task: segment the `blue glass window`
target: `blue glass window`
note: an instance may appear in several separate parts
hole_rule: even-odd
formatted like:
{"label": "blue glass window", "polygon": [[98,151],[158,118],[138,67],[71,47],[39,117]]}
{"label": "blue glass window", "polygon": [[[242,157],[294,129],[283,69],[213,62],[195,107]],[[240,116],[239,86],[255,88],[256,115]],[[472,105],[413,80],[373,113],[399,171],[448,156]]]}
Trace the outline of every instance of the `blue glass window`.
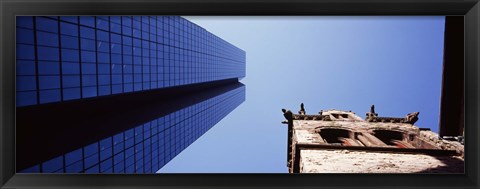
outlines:
{"label": "blue glass window", "polygon": [[97,41],[97,51],[100,52],[104,52],[109,53],[110,51],[110,43],[108,42]]}
{"label": "blue glass window", "polygon": [[132,20],[130,16],[122,16],[122,24],[123,26],[132,27],[132,23],[131,25]]}
{"label": "blue glass window", "polygon": [[101,17],[103,18],[97,17],[96,22],[96,28],[108,31],[109,27],[109,24],[108,17]]}
{"label": "blue glass window", "polygon": [[112,75],[112,84],[121,84],[122,82],[122,76],[120,75]]}
{"label": "blue glass window", "polygon": [[61,48],[62,61],[75,62],[79,62],[79,52],[78,50],[62,49]]}
{"label": "blue glass window", "polygon": [[73,36],[78,36],[78,25],[74,24],[72,24],[64,22],[60,22],[60,33],[63,34]]}
{"label": "blue glass window", "polygon": [[93,97],[97,96],[97,89],[94,85],[93,87],[82,87],[82,94],[84,98]]}
{"label": "blue glass window", "polygon": [[110,31],[113,32],[120,34],[121,32],[122,27],[121,26],[120,24],[111,22],[110,25]]}
{"label": "blue glass window", "polygon": [[124,164],[123,163],[119,163],[115,165],[114,166],[114,172],[117,173],[123,173],[124,171]]}
{"label": "blue glass window", "polygon": [[99,169],[98,165],[96,165],[86,170],[85,173],[99,173]]}
{"label": "blue glass window", "polygon": [[110,83],[110,75],[99,75],[98,78],[99,82],[98,80],[99,85],[109,85]]}
{"label": "blue glass window", "polygon": [[21,60],[17,60],[16,69],[17,75],[35,75],[35,62],[33,61]]}
{"label": "blue glass window", "polygon": [[113,43],[109,46],[111,46],[111,49],[110,49],[112,53],[119,54],[123,53],[122,52],[121,45],[117,44],[113,44]]}
{"label": "blue glass window", "polygon": [[37,41],[38,45],[50,46],[54,47],[58,47],[58,34],[51,33],[39,31],[37,31]]}
{"label": "blue glass window", "polygon": [[63,91],[63,98],[64,100],[68,100],[79,99],[80,97],[80,88],[64,88]]}
{"label": "blue glass window", "polygon": [[112,54],[111,57],[111,62],[114,63],[121,64],[122,62],[122,56],[120,55]]}
{"label": "blue glass window", "polygon": [[88,26],[93,27],[95,27],[95,18],[91,16],[80,16],[80,25]]}
{"label": "blue glass window", "polygon": [[58,61],[59,59],[59,49],[57,48],[47,47],[43,47],[39,46],[38,48],[37,46],[37,52],[38,50],[37,57],[38,55],[38,60],[45,60]]}
{"label": "blue glass window", "polygon": [[124,150],[124,145],[123,144],[125,143],[122,142],[120,142],[114,145],[114,154],[118,153]]}
{"label": "blue glass window", "polygon": [[123,36],[123,45],[133,46],[132,45],[132,38],[127,36]]}
{"label": "blue glass window", "polygon": [[84,147],[84,154],[85,152],[84,157],[85,157],[89,156],[93,154],[98,153],[98,143],[95,143],[91,144],[87,146]]}
{"label": "blue glass window", "polygon": [[16,86],[17,90],[18,91],[35,90],[36,88],[36,77],[34,76],[17,76]]}
{"label": "blue glass window", "polygon": [[96,85],[96,75],[82,75],[82,82],[83,86],[92,86]]}
{"label": "blue glass window", "polygon": [[83,169],[83,162],[81,161],[79,161],[75,163],[66,167],[65,172],[68,173],[80,173]]}
{"label": "blue glass window", "polygon": [[49,19],[49,18],[40,17],[36,17],[36,26],[37,30],[46,31],[56,33],[58,33],[58,20]]}
{"label": "blue glass window", "polygon": [[63,78],[63,87],[68,87],[66,88],[75,87],[80,87],[80,76],[77,75],[75,76],[64,75]]}
{"label": "blue glass window", "polygon": [[133,56],[128,55],[124,55],[123,58],[123,63],[129,65],[133,64]]}
{"label": "blue glass window", "polygon": [[123,162],[125,158],[124,159],[124,155],[123,152],[122,152],[118,153],[118,154],[114,156],[113,160],[113,164],[118,164]]}
{"label": "blue glass window", "polygon": [[112,146],[112,138],[110,137],[105,139],[104,139],[100,141],[100,150],[103,150]]}
{"label": "blue glass window", "polygon": [[[110,64],[98,64],[98,74],[110,74]],[[106,76],[110,77],[109,75]]]}
{"label": "blue glass window", "polygon": [[115,85],[112,85],[112,94],[118,94],[123,92],[123,88],[122,85],[118,85],[119,84]]}
{"label": "blue glass window", "polygon": [[95,39],[95,33],[94,29],[86,27],[80,26],[80,36],[83,38],[91,39]]}
{"label": "blue glass window", "polygon": [[110,147],[108,148],[107,148],[101,151],[100,154],[100,161],[102,161],[106,159],[111,157],[112,155],[112,148]]}
{"label": "blue glass window", "polygon": [[99,86],[98,89],[98,94],[99,96],[112,94],[111,93],[111,89],[110,91],[111,87],[109,86]]}
{"label": "blue glass window", "polygon": [[133,28],[135,29],[139,29],[140,31],[141,27],[141,22],[139,20],[141,19],[136,16],[134,16],[133,19]]}
{"label": "blue glass window", "polygon": [[74,23],[78,23],[78,17],[76,16],[60,16],[60,20],[61,20]]}
{"label": "blue glass window", "polygon": [[89,167],[93,165],[98,164],[98,154],[94,154],[85,158],[84,159],[85,167]]}
{"label": "blue glass window", "polygon": [[[124,92],[132,92],[133,90],[133,84],[131,84],[125,83],[124,86]],[[129,78],[128,74],[127,76],[123,77],[125,78]]]}
{"label": "blue glass window", "polygon": [[44,103],[57,102],[61,100],[60,91],[60,90],[56,89],[58,90],[41,90],[39,93],[40,99],[40,103]]}
{"label": "blue glass window", "polygon": [[97,53],[97,58],[99,63],[110,63],[110,54],[106,53]]}
{"label": "blue glass window", "polygon": [[132,48],[133,47],[124,45],[123,48],[123,54],[126,55],[132,55]]}
{"label": "blue glass window", "polygon": [[59,156],[43,163],[42,166],[43,172],[47,172],[49,173],[54,172],[62,168],[63,166],[63,156]]}
{"label": "blue glass window", "polygon": [[60,67],[58,62],[51,62],[39,61],[38,64],[38,73],[41,75],[58,75],[60,72]]}
{"label": "blue glass window", "polygon": [[28,28],[33,29],[33,17],[29,16],[16,16],[16,25],[19,26]]}
{"label": "blue glass window", "polygon": [[21,173],[40,173],[40,165],[35,165],[35,166],[22,170]]}
{"label": "blue glass window", "polygon": [[108,32],[100,31],[102,30],[97,30],[97,40],[104,41],[104,42],[108,42],[110,41],[109,38],[110,37]]}
{"label": "blue glass window", "polygon": [[119,16],[110,16],[110,21],[113,23],[121,24],[121,17]]}
{"label": "blue glass window", "polygon": [[79,63],[75,63],[63,62],[62,65],[62,73],[65,74],[79,74],[80,72],[80,65]]}
{"label": "blue glass window", "polygon": [[102,173],[112,172],[112,158],[110,158],[106,160],[102,162],[101,163],[100,168]]}
{"label": "blue glass window", "polygon": [[134,173],[135,172],[134,165],[129,165],[131,166],[127,166],[126,170],[125,168],[125,173]]}
{"label": "blue glass window", "polygon": [[141,38],[141,31],[137,29],[133,29],[133,34],[132,35],[136,38]]}
{"label": "blue glass window", "polygon": [[90,63],[96,62],[96,57],[95,52],[87,51],[81,51],[81,61],[84,62],[92,62]]}
{"label": "blue glass window", "polygon": [[62,48],[68,48],[75,49],[79,49],[79,42],[78,38],[64,35],[62,35],[60,36],[61,40],[61,44]]}
{"label": "blue glass window", "polygon": [[112,43],[122,44],[120,43],[122,42],[121,39],[122,37],[120,35],[111,33],[110,37],[111,37],[110,39]]}
{"label": "blue glass window", "polygon": [[123,133],[120,133],[113,136],[113,143],[114,145],[119,143],[123,142]]}
{"label": "blue glass window", "polygon": [[27,92],[17,92],[16,95],[16,102],[17,106],[25,106],[37,104],[37,92],[35,91],[29,91]]}
{"label": "blue glass window", "polygon": [[41,90],[44,89],[55,89],[60,88],[60,76],[39,76],[39,87]]}
{"label": "blue glass window", "polygon": [[81,42],[80,45],[81,43],[81,48],[82,50],[86,50],[95,51],[96,50],[95,45],[96,47],[96,42],[93,40],[88,39],[84,39],[82,38],[80,42]]}
{"label": "blue glass window", "polygon": [[122,26],[122,34],[128,36],[132,36],[132,28],[130,27]]}
{"label": "blue glass window", "polygon": [[65,157],[65,163],[67,166],[72,164],[76,162],[81,160],[83,156],[82,153],[82,149],[78,149],[76,150],[66,154]]}
{"label": "blue glass window", "polygon": [[17,43],[34,44],[34,35],[33,30],[29,29],[17,28],[16,33],[16,41]]}
{"label": "blue glass window", "polygon": [[[129,74],[133,73],[133,66],[131,65],[123,65],[123,73],[125,74]],[[124,82],[131,82],[129,83],[133,82],[133,80],[132,75],[128,75],[128,77],[126,81]]]}
{"label": "blue glass window", "polygon": [[19,59],[25,59],[34,60],[35,58],[34,46],[32,45],[27,45],[17,44],[16,47],[16,58]]}

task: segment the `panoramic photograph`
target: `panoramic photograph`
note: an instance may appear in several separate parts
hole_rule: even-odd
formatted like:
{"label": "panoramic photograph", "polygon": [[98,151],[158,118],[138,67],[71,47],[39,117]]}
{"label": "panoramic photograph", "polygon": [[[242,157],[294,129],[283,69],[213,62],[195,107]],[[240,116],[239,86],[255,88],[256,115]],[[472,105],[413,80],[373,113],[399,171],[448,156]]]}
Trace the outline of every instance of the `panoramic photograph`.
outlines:
{"label": "panoramic photograph", "polygon": [[454,75],[463,72],[463,16],[156,16],[126,16],[16,16],[16,173],[99,174],[240,173],[419,173],[425,174],[446,173],[464,173],[464,107],[463,79]]}

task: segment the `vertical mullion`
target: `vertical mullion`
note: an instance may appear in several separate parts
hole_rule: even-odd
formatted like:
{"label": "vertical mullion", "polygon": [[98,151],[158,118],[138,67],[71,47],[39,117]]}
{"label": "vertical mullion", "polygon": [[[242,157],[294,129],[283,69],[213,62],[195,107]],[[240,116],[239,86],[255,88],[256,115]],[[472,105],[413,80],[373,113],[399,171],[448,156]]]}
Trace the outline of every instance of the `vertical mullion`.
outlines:
{"label": "vertical mullion", "polygon": [[59,65],[60,69],[59,73],[60,81],[60,88],[59,86],[60,92],[60,101],[63,101],[63,71],[62,66],[63,62],[62,57],[62,52],[61,48],[62,48],[61,42],[60,21],[60,16],[57,17],[58,21],[58,42],[59,60]]}
{"label": "vertical mullion", "polygon": [[[111,47],[110,49],[112,43],[111,39],[110,26],[110,16],[108,16],[108,21],[107,19],[108,25],[108,36],[109,40],[108,44],[109,54],[109,58],[110,66],[109,64],[110,76],[110,94],[113,94],[113,77],[112,60],[112,52]],[[123,52],[122,54],[122,63],[123,61]],[[120,25],[121,30],[122,29],[122,25]],[[122,19],[119,20],[122,22]],[[121,16],[120,18],[122,18]],[[122,39],[123,41],[123,38]],[[123,93],[123,90],[122,91]]]}
{"label": "vertical mullion", "polygon": [[98,73],[99,66],[98,59],[98,54],[97,37],[97,16],[93,16],[94,22],[94,34],[95,52],[95,60],[96,68],[95,72],[96,82],[96,96],[98,97],[100,95],[99,92],[99,78],[100,80]]}
{"label": "vertical mullion", "polygon": [[[130,92],[135,92],[135,53],[133,51],[134,46],[133,37],[133,26],[134,28],[133,21],[133,16],[131,16],[130,19],[130,24],[132,32],[132,61],[131,68],[132,70],[130,74],[131,74],[132,78],[132,91]],[[142,22],[141,20],[143,19],[140,19],[140,53],[142,52]],[[134,144],[136,143],[134,142],[133,142]],[[142,57],[141,55],[140,57]],[[136,169],[135,170],[136,172]]]}
{"label": "vertical mullion", "polygon": [[63,163],[62,161],[63,165],[62,164],[63,167],[63,173],[66,173],[66,160],[65,155],[62,155],[62,157]]}
{"label": "vertical mullion", "polygon": [[[36,18],[38,18],[34,16],[33,19],[33,24],[34,42],[34,56],[35,68],[36,86],[36,96],[37,100],[36,104],[40,104],[40,96],[39,79],[39,71],[38,66],[39,68],[38,61],[38,56],[37,39],[37,35]],[[40,167],[42,167],[41,165]]]}
{"label": "vertical mullion", "polygon": [[85,173],[85,151],[84,147],[86,146],[82,146],[81,150],[82,148],[82,161],[81,159],[82,163],[82,169],[81,173]]}
{"label": "vertical mullion", "polygon": [[82,58],[81,39],[81,36],[80,31],[81,33],[80,26],[80,16],[78,16],[77,19],[78,36],[78,44],[79,62],[78,61],[79,68],[80,86],[80,99],[83,99],[83,80],[82,63],[83,65]]}
{"label": "vertical mullion", "polygon": [[140,57],[140,76],[141,74],[140,80],[141,92],[143,89],[143,74],[144,76],[143,68],[144,64],[143,61],[144,55],[143,57],[144,51],[143,43],[144,39],[143,32],[144,34],[143,25],[143,16],[141,16],[140,19],[140,31],[141,29],[140,36],[140,52],[141,50]]}
{"label": "vertical mullion", "polygon": [[123,61],[123,30],[122,26],[123,18],[122,16],[118,16],[120,17],[120,35],[119,33],[120,37],[120,43],[119,41],[120,45],[119,44],[120,48],[120,55],[122,58],[121,57],[122,62],[120,67],[121,75],[120,73],[122,80],[122,92],[120,93],[124,93],[125,91],[125,85],[124,87],[125,83],[123,77],[126,77],[123,74],[123,70],[124,66]]}
{"label": "vertical mullion", "polygon": [[[101,153],[100,142],[101,141],[97,142],[97,148],[98,155],[97,157],[98,161],[97,165],[98,167],[97,171],[98,169],[98,173],[101,173]],[[91,166],[93,167],[96,165]]]}
{"label": "vertical mullion", "polygon": [[114,138],[112,135],[111,140],[111,158],[110,156],[111,160],[111,170],[113,174],[114,172],[114,164],[115,166],[114,159],[115,154],[114,151],[114,142],[113,138]]}
{"label": "vertical mullion", "polygon": [[122,132],[123,150],[122,148],[123,154],[123,163],[124,167],[123,168],[123,172],[121,173],[126,173],[127,166],[126,163],[127,158],[126,155],[126,143],[125,136],[125,132]]}

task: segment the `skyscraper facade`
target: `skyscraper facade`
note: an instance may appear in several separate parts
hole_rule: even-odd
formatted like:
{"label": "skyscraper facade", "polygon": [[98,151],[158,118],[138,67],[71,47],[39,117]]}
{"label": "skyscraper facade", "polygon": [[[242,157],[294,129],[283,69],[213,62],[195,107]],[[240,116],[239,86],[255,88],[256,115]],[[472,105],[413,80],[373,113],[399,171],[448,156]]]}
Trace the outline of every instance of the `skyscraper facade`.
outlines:
{"label": "skyscraper facade", "polygon": [[17,16],[16,50],[17,70],[17,107],[59,102],[164,88],[235,78],[245,77],[245,52],[193,23],[177,16],[70,16],[48,17]]}
{"label": "skyscraper facade", "polygon": [[17,16],[16,53],[17,153],[17,172],[74,173],[154,173],[192,143],[245,100],[245,86],[237,81],[245,76],[245,52],[213,34],[181,17],[175,16],[37,16]]}
{"label": "skyscraper facade", "polygon": [[[119,132],[95,142],[86,144],[79,148],[60,155],[23,170],[20,172],[29,173],[35,173],[39,172],[52,173],[79,173],[83,172],[88,173],[154,173],[162,167],[212,127],[238,106],[245,100],[245,86],[239,83],[235,84],[223,86],[205,90],[200,92],[172,100],[159,102],[169,107],[171,113],[166,114],[162,112],[158,115],[164,115],[153,119],[147,119],[148,122],[137,124],[132,128]],[[156,104],[149,107],[143,107],[136,110],[138,111],[152,111],[151,107],[160,107]],[[126,122],[130,117],[123,118],[119,117],[119,122]],[[132,115],[133,118],[140,115]],[[75,134],[73,133],[66,133],[69,135]],[[164,106],[159,109],[166,109]],[[97,127],[101,124],[95,124]]]}

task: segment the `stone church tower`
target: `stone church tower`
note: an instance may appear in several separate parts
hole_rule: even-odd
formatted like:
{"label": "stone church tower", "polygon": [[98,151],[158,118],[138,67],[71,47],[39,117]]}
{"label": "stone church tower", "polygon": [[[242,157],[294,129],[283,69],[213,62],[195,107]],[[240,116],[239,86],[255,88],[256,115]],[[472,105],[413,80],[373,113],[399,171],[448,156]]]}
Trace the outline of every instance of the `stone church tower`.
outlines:
{"label": "stone church tower", "polygon": [[464,148],[461,142],[442,139],[428,129],[423,129],[413,125],[418,119],[419,112],[411,113],[402,118],[390,117],[379,117],[375,110],[373,104],[364,121],[352,111],[331,110],[321,111],[317,114],[307,114],[302,102],[299,113],[295,114],[288,110],[282,109],[284,116],[287,120],[282,123],[288,124],[288,149],[287,164],[290,173],[464,173]]}

